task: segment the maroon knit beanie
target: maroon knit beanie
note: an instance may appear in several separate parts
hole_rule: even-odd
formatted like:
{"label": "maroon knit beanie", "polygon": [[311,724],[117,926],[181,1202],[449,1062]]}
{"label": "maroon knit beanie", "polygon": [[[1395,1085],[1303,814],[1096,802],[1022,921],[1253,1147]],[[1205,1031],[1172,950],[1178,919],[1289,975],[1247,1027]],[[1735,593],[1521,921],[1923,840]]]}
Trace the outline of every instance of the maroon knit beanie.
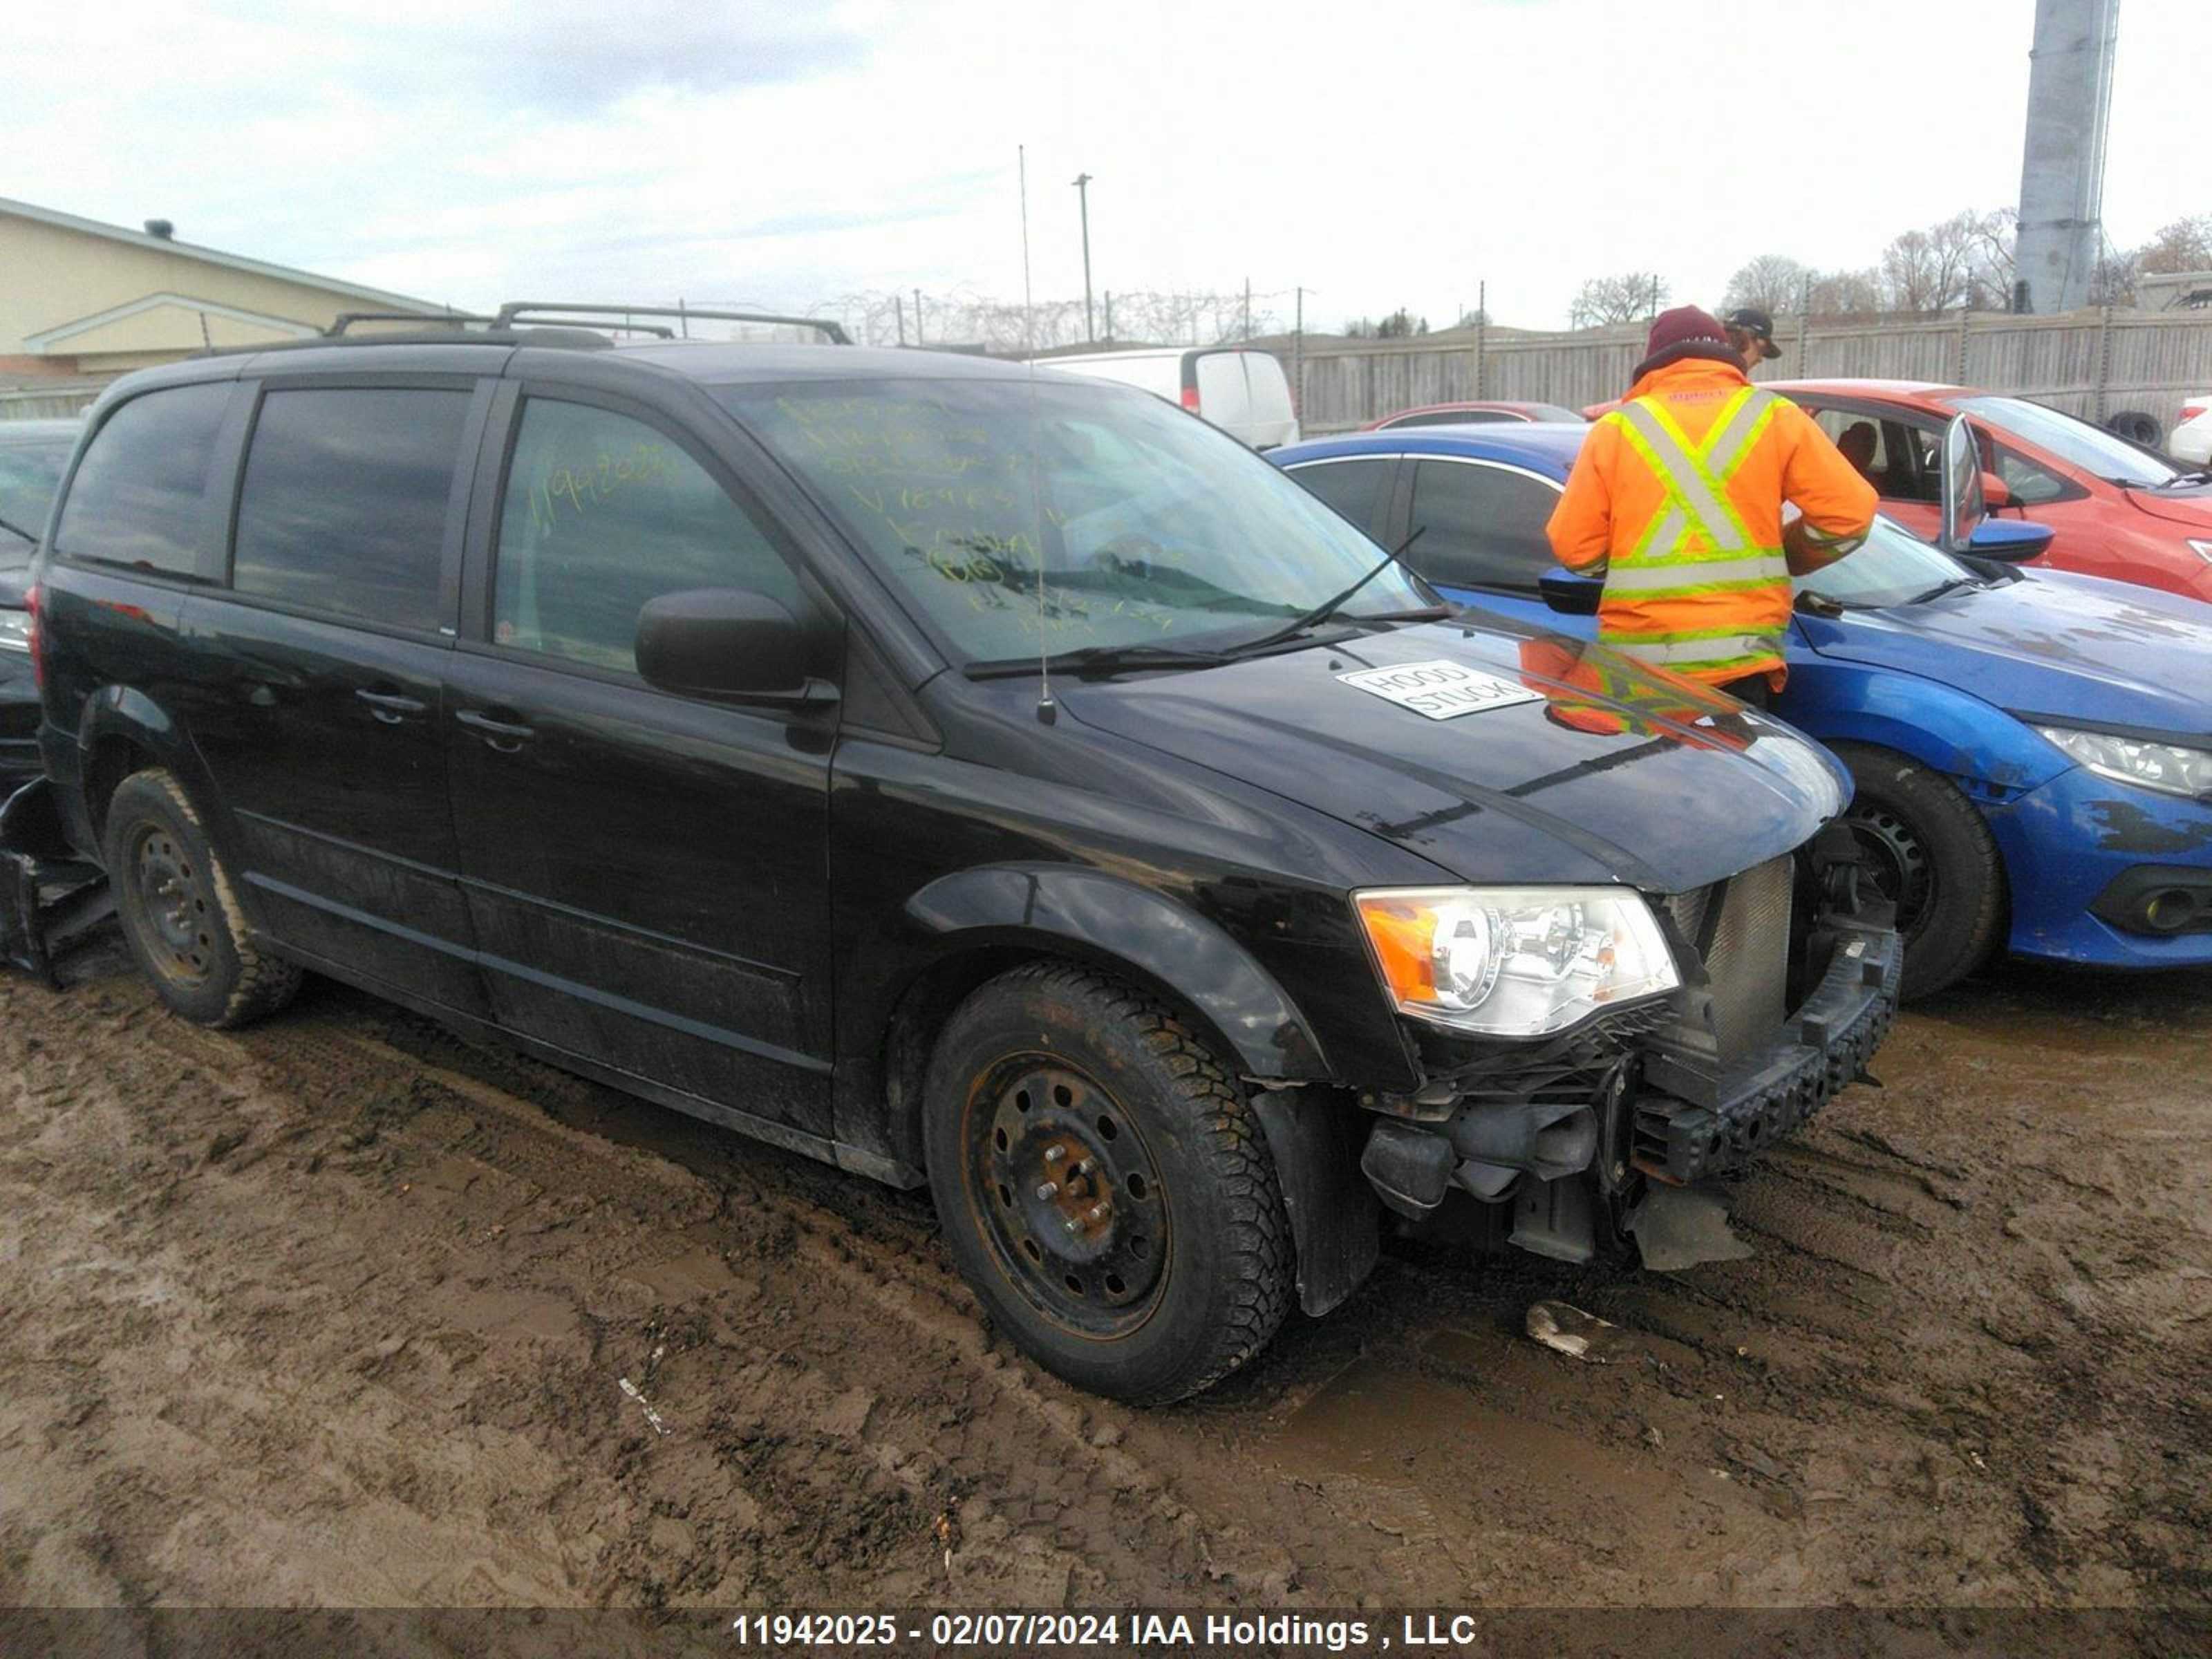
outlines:
{"label": "maroon knit beanie", "polygon": [[1711,314],[1692,305],[1667,310],[1654,319],[1649,331],[1645,356],[1648,360],[1675,346],[1704,340],[1724,346],[1729,343],[1725,329]]}

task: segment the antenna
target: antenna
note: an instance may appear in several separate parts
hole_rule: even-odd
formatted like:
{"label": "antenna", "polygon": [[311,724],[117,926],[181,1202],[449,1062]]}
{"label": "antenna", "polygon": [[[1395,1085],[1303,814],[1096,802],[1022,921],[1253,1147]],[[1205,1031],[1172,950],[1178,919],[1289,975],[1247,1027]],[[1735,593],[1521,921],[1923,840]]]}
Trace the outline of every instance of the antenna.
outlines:
{"label": "antenna", "polygon": [[1028,372],[1030,422],[1028,461],[1031,491],[1035,555],[1037,567],[1037,608],[1040,681],[1040,696],[1036,714],[1041,723],[1050,725],[1056,721],[1056,708],[1050,690],[1046,623],[1047,605],[1044,567],[1044,535],[1036,442],[1036,370],[1026,191],[1025,145],[1018,145],[1018,169],[1021,212],[1024,303],[1024,356]]}

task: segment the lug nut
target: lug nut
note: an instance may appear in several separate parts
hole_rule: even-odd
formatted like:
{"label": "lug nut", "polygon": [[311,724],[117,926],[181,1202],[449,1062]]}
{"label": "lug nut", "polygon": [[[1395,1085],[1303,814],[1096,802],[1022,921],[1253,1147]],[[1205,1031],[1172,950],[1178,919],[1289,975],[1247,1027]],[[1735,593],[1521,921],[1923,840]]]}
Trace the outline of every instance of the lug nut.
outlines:
{"label": "lug nut", "polygon": [[1040,1184],[1036,1189],[1036,1195],[1040,1201],[1048,1201],[1058,1194],[1060,1189],[1057,1183],[1048,1181]]}
{"label": "lug nut", "polygon": [[1107,1206],[1103,1202],[1093,1204],[1085,1214],[1087,1222],[1094,1225],[1103,1220],[1109,1213]]}
{"label": "lug nut", "polygon": [[1066,1156],[1066,1148],[1057,1145],[1047,1146],[1044,1152],[1044,1159],[1048,1164],[1057,1163]]}

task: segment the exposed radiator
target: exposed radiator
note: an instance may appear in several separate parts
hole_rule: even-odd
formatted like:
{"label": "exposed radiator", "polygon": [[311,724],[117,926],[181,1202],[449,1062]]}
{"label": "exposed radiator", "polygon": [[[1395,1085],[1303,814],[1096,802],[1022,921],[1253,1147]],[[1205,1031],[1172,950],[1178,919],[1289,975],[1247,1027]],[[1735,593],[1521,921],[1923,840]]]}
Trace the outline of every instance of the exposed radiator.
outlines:
{"label": "exposed radiator", "polygon": [[1723,1061],[1772,1036],[1785,1017],[1794,880],[1793,860],[1786,854],[1736,875],[1723,884],[1710,941],[1704,952],[1711,989],[1712,1024]]}

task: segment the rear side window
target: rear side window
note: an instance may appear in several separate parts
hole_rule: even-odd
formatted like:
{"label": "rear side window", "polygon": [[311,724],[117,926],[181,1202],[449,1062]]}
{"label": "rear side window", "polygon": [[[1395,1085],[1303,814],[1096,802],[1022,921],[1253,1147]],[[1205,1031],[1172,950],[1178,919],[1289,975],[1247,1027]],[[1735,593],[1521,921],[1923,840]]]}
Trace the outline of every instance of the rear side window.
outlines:
{"label": "rear side window", "polygon": [[635,641],[640,612],[647,601],[667,593],[700,588],[744,587],[769,594],[800,616],[805,609],[795,575],[752,519],[680,446],[651,426],[610,410],[534,398],[526,404],[508,474],[495,560],[494,639],[497,643],[617,672],[635,672]]}
{"label": "rear side window", "polygon": [[470,394],[458,390],[348,388],[272,391],[264,398],[249,447],[234,539],[232,585],[238,592],[401,628],[429,631],[440,623],[440,579],[446,524]]}
{"label": "rear side window", "polygon": [[54,546],[65,556],[202,581],[219,576],[217,537],[210,533],[210,496],[218,435],[234,386],[229,381],[155,390],[121,406],[103,423],[76,471],[57,530]]}
{"label": "rear side window", "polygon": [[1305,489],[1364,532],[1372,534],[1380,492],[1388,477],[1392,462],[1386,458],[1310,463],[1291,470],[1291,476]]}
{"label": "rear side window", "polygon": [[1542,574],[1554,566],[1545,526],[1559,499],[1559,490],[1535,478],[1492,466],[1426,459],[1416,464],[1410,525],[1424,532],[1407,555],[1408,562],[1434,584],[1533,591]]}

